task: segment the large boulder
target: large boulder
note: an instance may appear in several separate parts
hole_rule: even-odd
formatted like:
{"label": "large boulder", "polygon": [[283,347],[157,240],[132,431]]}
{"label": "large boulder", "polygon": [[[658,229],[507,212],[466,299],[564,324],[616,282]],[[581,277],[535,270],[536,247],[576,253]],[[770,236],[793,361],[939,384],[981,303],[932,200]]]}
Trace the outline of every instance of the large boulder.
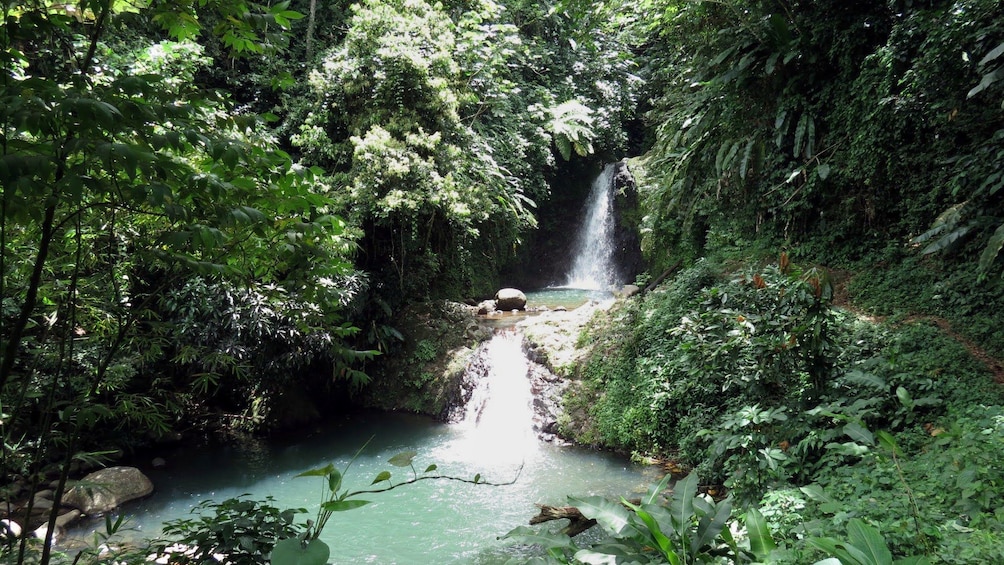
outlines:
{"label": "large boulder", "polygon": [[520,290],[513,288],[503,288],[496,293],[495,298],[496,308],[501,311],[520,310],[525,309],[527,300],[525,294]]}
{"label": "large boulder", "polygon": [[133,467],[118,466],[99,470],[86,476],[67,492],[63,499],[63,504],[77,508],[87,515],[93,515],[107,512],[130,500],[145,497],[153,492],[153,484],[142,472]]}

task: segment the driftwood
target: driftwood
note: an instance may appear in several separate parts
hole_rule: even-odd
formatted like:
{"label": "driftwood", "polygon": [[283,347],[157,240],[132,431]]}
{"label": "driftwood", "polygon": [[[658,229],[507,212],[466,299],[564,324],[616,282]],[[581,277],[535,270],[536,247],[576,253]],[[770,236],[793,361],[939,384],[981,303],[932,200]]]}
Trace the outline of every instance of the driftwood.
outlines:
{"label": "driftwood", "polygon": [[[535,505],[540,509],[540,513],[530,519],[529,524],[534,525],[554,520],[565,519],[569,519],[569,524],[559,532],[573,537],[587,530],[597,524],[596,520],[587,518],[583,515],[578,508],[570,506],[561,507],[539,504]],[[641,503],[640,499],[632,499],[631,504],[638,505]]]}
{"label": "driftwood", "polygon": [[561,530],[561,533],[573,537],[587,530],[597,523],[595,520],[586,518],[575,506],[560,507],[538,504],[537,505],[540,510],[539,514],[531,518],[529,524],[534,525],[554,520],[565,519],[569,519],[569,524]]}

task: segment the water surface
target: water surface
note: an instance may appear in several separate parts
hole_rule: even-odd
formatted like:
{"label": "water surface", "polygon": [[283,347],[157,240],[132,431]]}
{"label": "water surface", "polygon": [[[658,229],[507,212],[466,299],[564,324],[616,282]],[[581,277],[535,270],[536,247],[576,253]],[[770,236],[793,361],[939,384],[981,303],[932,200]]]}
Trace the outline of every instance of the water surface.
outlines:
{"label": "water surface", "polygon": [[365,441],[371,442],[349,470],[344,484],[353,490],[367,489],[379,471],[391,470],[395,482],[410,478],[410,470],[390,466],[386,461],[398,452],[416,450],[415,466],[420,472],[434,462],[442,473],[470,479],[479,473],[485,482],[509,482],[519,473],[518,481],[508,486],[471,485],[452,481],[424,481],[384,493],[364,496],[373,503],[359,509],[335,514],[321,537],[332,547],[331,563],[423,564],[428,563],[502,563],[521,550],[497,539],[516,526],[523,525],[537,512],[535,503],[564,504],[567,495],[605,495],[617,497],[643,491],[655,478],[647,475],[644,468],[611,454],[541,443],[524,435],[522,424],[513,423],[519,434],[506,439],[498,429],[479,431],[468,426],[439,424],[419,416],[367,412],[339,425],[320,426],[292,442],[256,442],[227,447],[183,450],[165,456],[169,466],[147,472],[158,489],[151,498],[125,506],[135,537],[157,536],[164,521],[191,516],[190,509],[203,500],[220,501],[249,492],[257,500],[271,495],[279,508],[308,508],[311,514],[299,516],[298,521],[314,517],[323,488],[320,478],[293,478],[300,472],[332,462],[342,469]]}

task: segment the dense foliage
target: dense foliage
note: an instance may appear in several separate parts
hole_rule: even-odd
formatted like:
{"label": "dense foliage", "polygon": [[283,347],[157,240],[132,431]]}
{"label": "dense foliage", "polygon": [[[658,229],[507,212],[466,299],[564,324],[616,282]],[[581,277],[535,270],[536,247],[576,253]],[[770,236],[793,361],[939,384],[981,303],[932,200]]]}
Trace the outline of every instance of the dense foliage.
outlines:
{"label": "dense foliage", "polygon": [[571,409],[565,427],[583,441],[668,457],[677,465],[694,468],[711,484],[723,484],[737,501],[758,504],[789,553],[779,561],[802,562],[812,553],[805,545],[807,537],[826,535],[856,517],[878,525],[894,553],[901,555],[917,552],[953,562],[978,562],[997,551],[1004,529],[998,509],[989,501],[1004,484],[1004,470],[998,462],[1004,436],[1000,421],[1004,392],[983,363],[932,322],[913,320],[902,326],[885,325],[830,306],[829,282],[816,271],[800,272],[783,258],[780,264],[733,274],[704,260],[678,275],[672,283],[616,310],[590,338],[591,357],[582,365],[578,387],[565,401]]}
{"label": "dense foliage", "polygon": [[[302,166],[278,148],[258,117],[235,111],[224,93],[201,89],[192,79],[207,62],[199,45],[191,41],[199,30],[194,5],[142,8],[128,4],[93,1],[76,6],[43,2],[3,2],[0,35],[0,152],[0,252],[2,342],[0,346],[0,416],[3,477],[20,478],[32,489],[54,476],[60,479],[57,499],[70,470],[93,457],[88,452],[146,442],[192,424],[198,406],[249,413],[268,405],[269,393],[234,397],[237,390],[258,388],[246,381],[255,365],[285,363],[286,371],[322,358],[334,370],[346,372],[356,354],[345,338],[356,331],[343,318],[356,275],[348,259],[344,221],[331,215],[318,170]],[[213,30],[234,54],[265,51],[295,15],[282,5],[201,2],[200,9],[216,12],[223,22]],[[127,28],[138,23],[162,28],[175,39],[133,42]],[[267,339],[281,340],[270,353],[258,348]],[[269,374],[250,374],[260,384]],[[222,397],[237,401],[221,406]]]}
{"label": "dense foliage", "polygon": [[819,262],[846,259],[891,242],[925,244],[924,253],[965,249],[970,259],[986,248],[980,266],[990,270],[1000,244],[990,236],[1002,216],[995,194],[1000,187],[1001,94],[996,61],[1004,38],[996,2],[879,3],[711,2],[668,4],[674,26],[651,26],[647,48],[651,51],[653,106],[648,116],[658,131],[648,165],[661,178],[653,193],[652,250],[696,246],[698,253],[709,235],[757,234],[755,238],[789,243],[797,254]]}
{"label": "dense foliage", "polygon": [[[1002,516],[992,502],[1004,487],[1000,389],[972,353],[992,362],[1004,353],[998,313],[1004,304],[1004,79],[1004,23],[996,0],[584,2],[365,0],[358,2],[0,0],[0,468],[11,481],[4,499],[22,496],[57,478],[57,500],[70,473],[103,455],[197,428],[256,433],[317,415],[316,398],[345,397],[365,386],[377,353],[438,351],[434,345],[401,347],[402,333],[388,325],[409,301],[487,295],[499,286],[499,274],[538,224],[555,220],[567,178],[633,151],[643,202],[641,229],[652,276],[683,266],[669,281],[617,310],[582,339],[589,354],[566,401],[566,430],[583,442],[673,458],[734,495],[724,503],[684,492],[663,508],[655,498],[627,509],[581,498],[610,524],[631,525],[602,550],[561,542],[549,554],[557,560],[603,560],[614,550],[657,559],[803,560],[844,551],[830,531],[846,531],[851,545],[878,540],[892,552],[962,562],[1000,558]],[[254,538],[295,536],[290,515],[256,502],[233,500],[214,507],[216,518],[175,526],[185,543],[225,536],[259,563],[272,546]],[[741,509],[754,548],[728,539],[731,508]],[[833,303],[848,298],[890,321],[879,325]],[[212,529],[234,517],[250,521],[247,531]],[[0,554],[24,561],[25,543],[5,545]],[[386,390],[418,390],[427,374],[406,382]]]}
{"label": "dense foliage", "polygon": [[559,14],[542,13],[537,5],[505,6],[486,0],[455,7],[411,1],[363,2],[353,6],[344,39],[322,52],[308,76],[311,94],[296,104],[310,108],[291,140],[307,160],[329,170],[334,184],[345,188],[337,196],[345,214],[364,234],[359,264],[394,289],[388,298],[489,294],[498,287],[497,273],[527,230],[535,226],[534,208],[549,197],[549,178],[557,171],[552,146],[567,160],[575,153],[586,156],[596,149],[621,148],[626,142],[622,123],[633,114],[635,82],[628,73],[632,64],[616,40],[600,38],[590,42],[581,55],[559,37],[570,29]]}

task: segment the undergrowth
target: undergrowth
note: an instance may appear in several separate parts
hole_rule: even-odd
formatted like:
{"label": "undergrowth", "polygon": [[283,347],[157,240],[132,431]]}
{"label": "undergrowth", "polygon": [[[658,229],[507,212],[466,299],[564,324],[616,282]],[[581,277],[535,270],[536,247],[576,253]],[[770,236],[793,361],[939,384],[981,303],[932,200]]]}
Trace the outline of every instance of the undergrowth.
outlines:
{"label": "undergrowth", "polygon": [[[760,507],[790,562],[819,557],[806,541],[863,521],[878,529],[895,555],[922,553],[934,561],[977,563],[1004,561],[1004,513],[993,503],[1004,491],[1004,392],[984,363],[933,319],[902,314],[882,321],[830,305],[833,289],[824,271],[797,269],[783,256],[779,264],[737,269],[702,260],[641,299],[620,303],[582,342],[591,352],[575,371],[578,381],[566,397],[565,432],[583,441],[670,460],[695,470],[706,483],[724,485],[739,505]],[[884,305],[900,299],[901,308],[924,307],[939,299],[954,304],[963,298],[942,287],[940,299],[917,290],[924,280],[868,274],[854,278],[854,292]],[[969,320],[967,334],[992,348],[998,328],[973,328],[985,315],[976,307],[954,314],[954,320]],[[999,301],[993,283],[976,300]],[[949,319],[948,308],[935,313]]]}

